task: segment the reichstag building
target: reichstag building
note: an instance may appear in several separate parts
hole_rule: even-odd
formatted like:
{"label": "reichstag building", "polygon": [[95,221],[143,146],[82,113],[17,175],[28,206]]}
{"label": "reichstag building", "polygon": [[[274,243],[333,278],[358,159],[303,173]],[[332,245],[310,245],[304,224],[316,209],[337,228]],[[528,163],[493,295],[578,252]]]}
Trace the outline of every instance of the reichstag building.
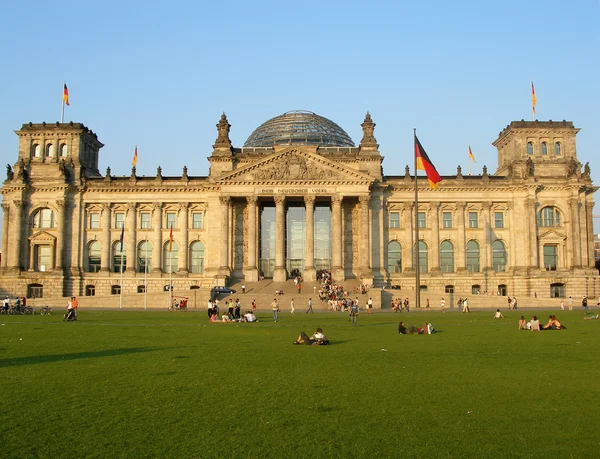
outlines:
{"label": "reichstag building", "polygon": [[[512,121],[493,143],[498,153],[498,169],[475,176],[464,175],[459,166],[453,175],[444,175],[438,190],[430,190],[426,176],[419,177],[419,204],[415,210],[413,170],[384,172],[373,120],[368,112],[361,125],[363,136],[358,145],[335,122],[311,112],[291,111],[270,119],[256,129],[241,148],[231,145],[230,126],[224,113],[219,120],[207,177],[189,175],[185,166],[180,176],[163,176],[159,167],[155,177],[139,177],[133,168],[130,176],[113,176],[109,168],[99,171],[101,143],[96,133],[80,123],[25,123],[16,133],[19,138],[18,158],[9,166],[2,190],[3,221],[0,293],[34,297],[95,296],[163,292],[171,281],[175,292],[240,282],[252,283],[266,278],[280,283],[299,273],[307,281],[314,281],[320,269],[330,270],[334,281],[400,288],[404,292],[415,291],[415,256],[419,257],[421,291],[550,297],[587,294],[595,297],[600,286],[594,266],[594,243],[592,216],[594,187],[587,167],[577,157],[576,136],[579,130],[569,121]],[[414,225],[419,226],[419,241],[415,241]]]}

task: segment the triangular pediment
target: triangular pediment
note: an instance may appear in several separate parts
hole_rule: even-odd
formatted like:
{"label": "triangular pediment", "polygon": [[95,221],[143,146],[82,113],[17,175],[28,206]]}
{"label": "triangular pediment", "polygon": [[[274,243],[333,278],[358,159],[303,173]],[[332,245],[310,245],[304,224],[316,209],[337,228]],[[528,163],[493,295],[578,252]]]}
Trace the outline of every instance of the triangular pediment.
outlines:
{"label": "triangular pediment", "polygon": [[554,229],[551,229],[543,233],[540,233],[538,237],[540,241],[561,241],[563,240],[567,237]]}
{"label": "triangular pediment", "polygon": [[295,183],[306,181],[348,182],[369,183],[374,180],[371,176],[348,167],[331,161],[317,154],[298,150],[292,147],[288,150],[276,152],[268,157],[232,172],[227,173],[217,179],[217,183],[251,183],[272,182]]}
{"label": "triangular pediment", "polygon": [[45,231],[41,231],[29,237],[29,239],[33,244],[46,245],[55,245],[56,237],[49,233]]}

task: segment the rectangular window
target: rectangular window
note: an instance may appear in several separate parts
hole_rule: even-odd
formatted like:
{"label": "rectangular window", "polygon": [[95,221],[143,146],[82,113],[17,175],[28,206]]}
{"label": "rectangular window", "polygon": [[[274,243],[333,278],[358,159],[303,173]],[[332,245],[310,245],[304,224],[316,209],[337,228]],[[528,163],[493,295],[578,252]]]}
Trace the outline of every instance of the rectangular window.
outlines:
{"label": "rectangular window", "polygon": [[193,212],[192,215],[192,228],[195,229],[200,229],[202,228],[202,224],[203,216],[202,212]]}
{"label": "rectangular window", "polygon": [[558,257],[558,246],[553,244],[552,245],[548,244],[549,245],[544,245],[543,249],[544,263],[544,268],[548,271],[554,271],[557,269]]}
{"label": "rectangular window", "polygon": [[51,259],[52,251],[50,246],[37,246],[37,264],[36,262],[37,271],[44,272],[53,269],[53,266],[51,266]]}
{"label": "rectangular window", "polygon": [[452,213],[450,212],[443,212],[442,217],[443,215],[443,228],[452,228]]}
{"label": "rectangular window", "polygon": [[469,212],[469,228],[478,228],[478,213],[476,212]]}
{"label": "rectangular window", "polygon": [[504,228],[504,213],[502,212],[495,212],[495,228]]}
{"label": "rectangular window", "polygon": [[426,213],[424,212],[418,212],[418,227],[421,228],[426,228]]}
{"label": "rectangular window", "polygon": [[176,227],[176,220],[177,214],[174,212],[167,212],[166,217],[166,228],[169,229],[173,228],[174,230]]}
{"label": "rectangular window", "polygon": [[115,213],[115,227],[116,229],[120,229],[124,227],[124,223],[125,215],[124,213]]}
{"label": "rectangular window", "polygon": [[400,228],[400,216],[399,212],[390,212],[390,228]]}
{"label": "rectangular window", "polygon": [[140,215],[140,221],[141,229],[151,229],[151,216],[150,212],[142,212]]}
{"label": "rectangular window", "polygon": [[91,229],[99,229],[100,227],[100,214],[95,212],[90,214],[89,227]]}

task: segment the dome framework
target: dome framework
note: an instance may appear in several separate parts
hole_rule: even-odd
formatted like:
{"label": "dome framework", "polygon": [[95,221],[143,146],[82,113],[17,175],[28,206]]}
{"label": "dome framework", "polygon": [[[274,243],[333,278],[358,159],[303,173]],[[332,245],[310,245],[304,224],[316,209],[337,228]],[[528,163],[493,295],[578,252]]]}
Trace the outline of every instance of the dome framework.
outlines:
{"label": "dome framework", "polygon": [[327,147],[355,147],[354,143],[348,134],[337,124],[326,118],[309,111],[299,111],[290,111],[266,121],[253,132],[244,143],[244,147],[268,147],[276,145],[313,145]]}

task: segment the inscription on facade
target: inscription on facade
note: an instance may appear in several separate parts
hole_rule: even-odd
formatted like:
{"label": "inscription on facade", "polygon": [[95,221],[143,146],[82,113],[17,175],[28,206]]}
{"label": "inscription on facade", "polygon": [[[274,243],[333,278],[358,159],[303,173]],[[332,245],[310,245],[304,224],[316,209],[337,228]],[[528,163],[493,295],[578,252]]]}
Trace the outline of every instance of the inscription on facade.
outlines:
{"label": "inscription on facade", "polygon": [[325,188],[265,188],[257,190],[257,194],[264,195],[294,195],[317,194],[334,194],[336,191]]}

